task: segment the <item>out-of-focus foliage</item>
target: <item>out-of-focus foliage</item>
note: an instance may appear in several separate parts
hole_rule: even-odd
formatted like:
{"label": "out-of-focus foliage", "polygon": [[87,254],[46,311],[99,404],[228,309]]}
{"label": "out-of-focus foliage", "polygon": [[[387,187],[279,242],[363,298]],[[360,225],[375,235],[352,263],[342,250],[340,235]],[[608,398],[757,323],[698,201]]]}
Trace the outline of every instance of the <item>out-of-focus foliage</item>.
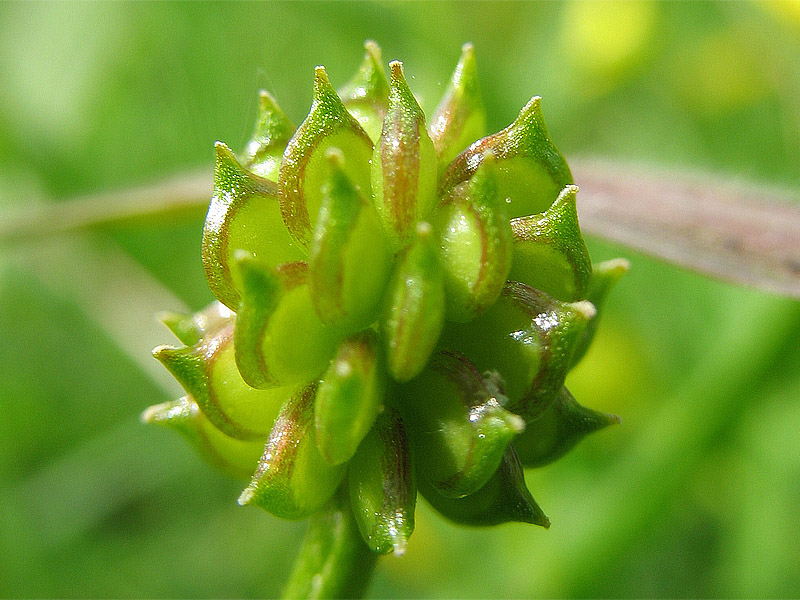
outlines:
{"label": "out-of-focus foliage", "polygon": [[[121,188],[190,167],[211,165],[214,140],[243,144],[252,130],[259,87],[271,91],[294,122],[300,122],[310,106],[313,66],[324,60],[334,86],[342,84],[359,62],[364,38],[378,39],[387,60],[403,56],[410,84],[430,115],[465,41],[474,42],[491,132],[504,127],[531,95],[540,94],[551,135],[566,156],[595,155],[724,172],[740,178],[800,186],[800,4],[791,1],[754,3],[286,3],[252,4],[0,3],[0,211],[95,190]],[[491,530],[458,529],[421,505],[414,542],[405,557],[382,559],[370,593],[379,597],[800,596],[800,454],[796,435],[800,424],[800,305],[713,281],[589,239],[595,262],[621,254],[632,260],[631,272],[612,294],[593,349],[566,384],[582,403],[623,415],[623,426],[604,430],[547,470],[527,472],[528,484],[554,524],[549,531],[514,524]],[[239,485],[208,469],[176,436],[138,424],[141,408],[176,395],[149,376],[150,325],[139,302],[163,285],[195,310],[210,302],[198,250],[203,221],[123,229],[0,252],[0,595],[34,597],[260,597],[278,594],[303,528],[235,505]]]}

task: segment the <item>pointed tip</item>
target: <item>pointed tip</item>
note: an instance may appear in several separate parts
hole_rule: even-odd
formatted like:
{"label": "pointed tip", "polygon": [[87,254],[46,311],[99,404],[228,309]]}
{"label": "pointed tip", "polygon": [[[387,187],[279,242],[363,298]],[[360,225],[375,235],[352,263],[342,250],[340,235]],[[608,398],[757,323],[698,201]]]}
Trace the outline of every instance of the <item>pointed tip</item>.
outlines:
{"label": "pointed tip", "polygon": [[332,90],[332,87],[328,75],[324,66],[319,65],[315,67],[314,86],[314,97],[317,98],[323,93]]}
{"label": "pointed tip", "polygon": [[545,529],[549,529],[551,525],[550,520],[532,497],[528,491],[525,495],[527,498],[527,502],[522,510],[522,514],[518,515],[519,521],[526,523],[539,526]]}
{"label": "pointed tip", "polygon": [[394,109],[399,110],[399,114],[395,114],[395,118],[405,119],[410,118],[417,120],[421,128],[426,128],[424,112],[409,85],[405,75],[403,62],[395,60],[389,63],[390,70],[389,87],[389,108],[390,112]]}
{"label": "pointed tip", "polygon": [[615,258],[598,264],[595,266],[595,270],[620,277],[629,271],[631,267],[630,261],[624,258]]}
{"label": "pointed tip", "polygon": [[150,406],[143,411],[140,416],[140,421],[144,424],[174,424],[191,419],[198,407],[190,397],[185,396],[174,401],[170,401]]}
{"label": "pointed tip", "polygon": [[407,549],[407,537],[398,531],[392,538],[392,552],[394,556],[399,557],[403,556]]}
{"label": "pointed tip", "polygon": [[389,86],[382,60],[381,48],[373,40],[367,40],[364,44],[365,54],[357,72],[353,76],[339,91],[340,97],[345,104],[363,100],[367,100],[382,106],[386,103]]}
{"label": "pointed tip", "polygon": [[515,434],[520,434],[525,430],[526,424],[524,419],[518,415],[509,412],[510,415],[507,420],[507,422],[510,427]]}
{"label": "pointed tip", "polygon": [[267,90],[261,89],[258,94],[259,96],[259,103],[262,110],[269,109],[273,110],[278,109],[278,104],[276,100]]}
{"label": "pointed tip", "polygon": [[582,430],[582,435],[588,435],[599,431],[613,425],[617,425],[621,424],[621,418],[617,415],[594,410],[578,404],[575,417],[579,422],[578,429]]}
{"label": "pointed tip", "polygon": [[244,489],[237,500],[237,502],[240,506],[244,506],[250,503],[255,495],[255,490],[251,487],[253,486],[249,486]]}
{"label": "pointed tip", "polygon": [[174,333],[176,328],[186,319],[191,317],[191,315],[186,314],[175,311],[162,311],[156,314],[156,319]]}
{"label": "pointed tip", "polygon": [[214,145],[215,151],[216,164],[225,163],[233,164],[239,167],[239,163],[230,147],[222,141],[216,141]]}
{"label": "pointed tip", "polygon": [[171,373],[186,390],[196,397],[202,389],[203,368],[197,355],[196,347],[186,346],[180,348],[166,345],[160,345],[153,350],[153,356]]}
{"label": "pointed tip", "polygon": [[405,79],[403,63],[398,60],[394,60],[389,63],[390,71],[390,84],[400,84],[407,83]]}
{"label": "pointed tip", "polygon": [[194,320],[193,315],[172,311],[163,311],[157,315],[158,321],[168,328],[173,335],[184,344],[188,346],[196,344],[202,336],[202,328]]}
{"label": "pointed tip", "polygon": [[563,198],[571,197],[575,197],[579,191],[579,186],[572,184],[565,186],[561,191],[557,200]]}
{"label": "pointed tip", "polygon": [[325,157],[331,166],[336,170],[342,170],[344,166],[344,160],[345,162],[344,153],[338,148],[333,146],[328,148],[325,152]]}
{"label": "pointed tip", "polygon": [[587,321],[593,319],[597,314],[597,309],[594,304],[587,300],[584,300],[568,304],[571,308]]}
{"label": "pointed tip", "polygon": [[181,349],[176,347],[164,344],[156,347],[152,350],[152,354],[155,358],[161,362],[165,362],[163,361],[168,359]]}
{"label": "pointed tip", "polygon": [[203,370],[198,364],[197,348],[193,346],[176,347],[167,345],[160,345],[153,349],[152,353],[155,358],[166,367],[169,372],[182,384],[190,385],[197,373],[198,369]]}
{"label": "pointed tip", "polygon": [[261,89],[258,94],[258,114],[254,131],[247,147],[247,153],[243,159],[247,163],[253,161],[264,150],[271,147],[283,147],[296,129],[280,107],[277,101],[268,91]]}
{"label": "pointed tip", "polygon": [[416,225],[415,232],[416,230],[416,235],[420,238],[430,238],[433,234],[433,228],[431,224],[427,221],[419,221]]}
{"label": "pointed tip", "polygon": [[292,130],[294,127],[290,122],[288,118],[280,107],[275,97],[265,89],[259,90],[259,102],[260,122],[267,118],[274,122],[279,122],[288,130]]}
{"label": "pointed tip", "polygon": [[577,195],[579,191],[579,187],[573,184],[565,186],[560,192],[555,200],[545,212],[548,217],[560,221],[562,216],[565,212],[573,216],[570,220],[577,219]]}
{"label": "pointed tip", "polygon": [[624,258],[617,258],[606,261],[610,264],[614,269],[619,270],[625,272],[629,271],[631,267],[630,261]]}
{"label": "pointed tip", "polygon": [[144,424],[153,424],[159,420],[159,415],[161,414],[163,405],[154,405],[147,408],[141,413],[140,418],[140,422]]}
{"label": "pointed tip", "polygon": [[516,121],[524,121],[532,117],[541,117],[541,96],[535,96],[530,99],[520,111]]}
{"label": "pointed tip", "polygon": [[377,42],[371,39],[367,39],[364,43],[364,47],[366,52],[366,56],[371,60],[377,64],[380,64],[382,59],[382,52],[380,47]]}
{"label": "pointed tip", "polygon": [[457,85],[466,80],[475,78],[477,74],[477,64],[473,44],[469,42],[462,45],[461,49],[462,53],[455,71],[453,75],[453,84]]}

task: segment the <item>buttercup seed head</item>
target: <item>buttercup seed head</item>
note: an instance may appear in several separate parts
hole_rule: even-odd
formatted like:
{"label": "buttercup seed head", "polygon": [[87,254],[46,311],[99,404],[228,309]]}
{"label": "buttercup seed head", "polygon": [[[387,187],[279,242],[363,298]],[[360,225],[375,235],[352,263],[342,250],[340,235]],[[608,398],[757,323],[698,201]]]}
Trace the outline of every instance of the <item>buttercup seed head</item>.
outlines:
{"label": "buttercup seed head", "polygon": [[[479,66],[474,48],[467,43],[437,110],[427,120],[397,60],[384,67],[378,45],[368,40],[359,71],[336,92],[323,66],[315,68],[313,101],[308,115],[296,129],[269,94],[261,92],[255,134],[238,156],[222,142],[216,144],[215,183],[202,238],[202,257],[209,286],[219,301],[195,315],[165,314],[160,318],[185,346],[156,348],[154,354],[182,384],[189,396],[145,410],[142,421],[176,427],[214,464],[238,477],[250,470],[250,481],[238,503],[259,506],[284,519],[312,518],[309,543],[324,544],[336,565],[377,553],[403,554],[413,530],[417,488],[435,509],[456,523],[486,526],[515,520],[549,527],[549,521],[527,490],[522,466],[542,466],[563,455],[588,434],[620,419],[583,407],[563,386],[567,373],[587,350],[609,291],[629,266],[620,259],[593,266],[580,231],[576,203],[581,200],[568,166],[546,129],[540,98],[534,97],[506,129],[484,138],[486,118],[478,87]],[[298,573],[319,561],[316,550],[302,559]],[[348,591],[329,579],[326,594],[344,596]],[[302,595],[312,592],[300,579],[286,588]]]}

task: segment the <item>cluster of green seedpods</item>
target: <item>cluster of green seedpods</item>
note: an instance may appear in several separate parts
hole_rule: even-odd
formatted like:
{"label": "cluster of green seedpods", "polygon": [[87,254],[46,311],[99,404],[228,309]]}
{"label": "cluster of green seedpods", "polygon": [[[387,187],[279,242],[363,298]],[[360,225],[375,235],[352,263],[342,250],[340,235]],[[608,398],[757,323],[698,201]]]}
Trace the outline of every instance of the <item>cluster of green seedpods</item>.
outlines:
{"label": "cluster of green seedpods", "polygon": [[550,525],[524,483],[523,468],[543,466],[563,455],[585,435],[618,420],[581,406],[564,386],[566,374],[585,352],[594,332],[598,307],[628,265],[619,260],[592,266],[577,220],[575,187],[567,163],[547,134],[538,96],[532,99],[509,127],[487,138],[472,46],[467,45],[433,118],[427,120],[407,83],[401,62],[390,62],[388,78],[377,45],[367,41],[365,59],[354,78],[336,93],[322,67],[315,69],[313,105],[304,122],[296,129],[268,93],[261,93],[257,130],[241,155],[217,143],[214,190],[203,233],[202,252],[208,282],[219,302],[194,315],[168,314],[162,319],[185,346],[156,348],[154,354],[187,390],[185,398],[147,409],[143,420],[178,427],[215,465],[251,481],[238,499],[286,519],[304,519],[344,500],[367,546],[377,553],[402,552],[413,530],[417,491],[441,514],[461,524],[490,525],[511,521]]}

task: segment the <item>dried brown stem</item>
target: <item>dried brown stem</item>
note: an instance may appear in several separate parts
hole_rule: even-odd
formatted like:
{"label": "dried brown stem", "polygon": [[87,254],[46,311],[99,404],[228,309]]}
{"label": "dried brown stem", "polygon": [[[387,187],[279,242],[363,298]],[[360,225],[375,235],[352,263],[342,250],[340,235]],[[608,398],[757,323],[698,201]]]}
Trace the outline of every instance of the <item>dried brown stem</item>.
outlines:
{"label": "dried brown stem", "polygon": [[[578,207],[581,225],[586,233],[615,242],[717,278],[792,297],[800,297],[800,193],[751,184],[738,184],[717,176],[685,173],[592,160],[571,160],[572,169],[580,189]],[[116,192],[96,194],[65,202],[46,204],[24,212],[0,214],[0,246],[17,245],[51,235],[103,227],[158,222],[201,216],[207,207],[212,189],[211,168],[203,171],[181,175],[153,185]]]}

